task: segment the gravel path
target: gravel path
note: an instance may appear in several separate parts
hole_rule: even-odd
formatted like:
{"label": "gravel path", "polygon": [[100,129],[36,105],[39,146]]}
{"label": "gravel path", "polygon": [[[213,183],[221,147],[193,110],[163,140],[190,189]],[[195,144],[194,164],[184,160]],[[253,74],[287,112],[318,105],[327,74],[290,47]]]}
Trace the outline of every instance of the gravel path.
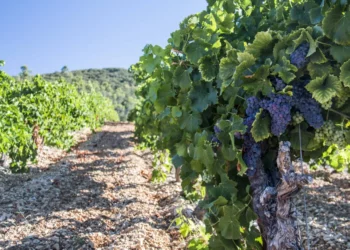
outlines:
{"label": "gravel path", "polygon": [[[144,152],[136,152],[133,147],[133,125],[125,123],[105,125],[102,130],[68,154],[61,160],[48,166],[44,164],[39,168],[34,169],[33,174],[19,175],[2,175],[0,182],[0,249],[142,249],[175,249],[182,244],[175,229],[168,230],[172,217],[175,204],[182,200],[179,196],[181,187],[170,179],[164,185],[155,185],[148,182],[151,171],[151,156]],[[53,151],[51,152],[63,156],[61,152]]]}

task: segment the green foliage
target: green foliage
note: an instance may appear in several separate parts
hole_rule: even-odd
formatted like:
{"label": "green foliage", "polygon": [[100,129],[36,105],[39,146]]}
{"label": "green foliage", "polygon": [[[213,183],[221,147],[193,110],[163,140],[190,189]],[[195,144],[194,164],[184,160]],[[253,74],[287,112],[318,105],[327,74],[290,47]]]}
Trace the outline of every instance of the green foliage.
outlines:
{"label": "green foliage", "polygon": [[73,143],[71,132],[75,131],[84,127],[89,127],[94,130],[98,127],[106,120],[118,120],[118,116],[113,107],[111,102],[107,100],[100,94],[94,92],[90,94],[86,93],[80,94],[73,85],[69,84],[62,80],[54,83],[47,82],[40,76],[36,76],[30,79],[21,80],[17,80],[0,71],[0,114],[2,118],[0,122],[0,153],[8,153],[12,161],[11,168],[13,172],[21,172],[29,170],[26,167],[28,160],[34,161],[37,153],[37,146],[35,142],[35,128],[39,136],[43,138],[45,144],[59,147],[65,149],[69,149]]}
{"label": "green foliage", "polygon": [[72,84],[77,88],[79,92],[84,92],[91,93],[95,92],[100,93],[106,98],[110,99],[121,120],[123,121],[127,120],[130,111],[134,108],[136,103],[135,88],[135,82],[131,73],[124,69],[115,68],[93,69],[69,71],[68,66],[63,66],[60,72],[42,75],[44,79],[53,82],[62,79]]}
{"label": "green foliage", "polygon": [[[251,198],[249,188],[249,181],[245,173],[247,167],[243,159],[242,139],[236,138],[236,134],[245,134],[246,128],[242,121],[245,117],[246,97],[256,96],[260,98],[276,92],[270,79],[274,77],[280,77],[287,85],[283,90],[283,94],[292,95],[293,84],[297,84],[304,78],[310,79],[307,87],[315,100],[327,108],[323,113],[324,118],[339,124],[348,145],[349,131],[345,125],[350,116],[349,101],[349,51],[350,34],[349,5],[341,1],[328,1],[306,0],[295,1],[257,0],[240,1],[236,0],[208,0],[207,10],[187,18],[180,24],[180,29],[172,33],[165,48],[148,45],[138,63],[131,67],[138,85],[137,95],[141,98],[135,111],[136,133],[139,140],[155,150],[169,150],[173,159],[182,163],[182,186],[186,194],[200,197],[197,185],[204,187],[206,192],[205,199],[201,201],[202,206],[207,209],[206,222],[208,232],[215,231],[209,243],[210,249],[261,249],[261,240],[258,229],[250,222],[256,218],[251,208]],[[279,140],[289,140],[292,144],[293,155],[299,155],[299,125],[302,131],[301,145],[305,159],[329,158],[331,154],[324,155],[329,146],[315,139],[316,130],[299,117],[289,123],[285,132],[279,137],[273,136],[270,130],[270,116],[261,112],[256,116],[251,133],[255,140],[266,142],[268,153],[264,159],[270,169],[275,167],[275,158],[271,155],[276,154]],[[298,68],[291,63],[291,54],[303,43],[309,44],[305,66]],[[339,169],[336,165],[341,161],[347,164],[344,158],[334,157],[327,162]],[[214,126],[218,126],[222,132],[214,132]],[[220,142],[215,144],[211,142],[215,136]],[[297,111],[293,109],[292,116],[297,115]]]}

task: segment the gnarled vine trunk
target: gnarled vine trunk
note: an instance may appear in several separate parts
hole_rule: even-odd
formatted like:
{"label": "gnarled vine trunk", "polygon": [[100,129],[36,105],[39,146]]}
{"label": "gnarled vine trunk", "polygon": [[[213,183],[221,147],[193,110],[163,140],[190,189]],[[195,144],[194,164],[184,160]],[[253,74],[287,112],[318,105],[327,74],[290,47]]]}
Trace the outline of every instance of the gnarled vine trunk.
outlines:
{"label": "gnarled vine trunk", "polygon": [[269,186],[269,177],[264,168],[262,162],[258,166],[254,175],[249,178],[253,194],[253,207],[258,216],[258,222],[264,241],[264,248],[269,250],[302,249],[297,232],[296,218],[293,210],[291,198],[300,190],[302,186],[311,182],[312,180],[310,176],[301,174],[295,172],[290,156],[290,142],[280,142],[277,160],[277,165],[280,176],[280,183],[276,186]]}

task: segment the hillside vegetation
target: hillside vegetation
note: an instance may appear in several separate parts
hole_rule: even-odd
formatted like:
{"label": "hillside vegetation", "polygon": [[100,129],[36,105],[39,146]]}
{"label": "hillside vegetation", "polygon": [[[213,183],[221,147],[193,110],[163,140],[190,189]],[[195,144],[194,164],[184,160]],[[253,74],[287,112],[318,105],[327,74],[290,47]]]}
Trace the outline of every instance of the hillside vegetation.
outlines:
{"label": "hillside vegetation", "polygon": [[111,100],[121,120],[126,120],[129,112],[134,108],[136,102],[135,91],[135,83],[130,72],[124,69],[117,68],[89,69],[69,71],[67,67],[63,67],[61,71],[43,75],[43,78],[50,81],[54,81],[63,78],[68,82],[74,84],[80,92],[82,91],[90,93],[92,90],[100,93]]}

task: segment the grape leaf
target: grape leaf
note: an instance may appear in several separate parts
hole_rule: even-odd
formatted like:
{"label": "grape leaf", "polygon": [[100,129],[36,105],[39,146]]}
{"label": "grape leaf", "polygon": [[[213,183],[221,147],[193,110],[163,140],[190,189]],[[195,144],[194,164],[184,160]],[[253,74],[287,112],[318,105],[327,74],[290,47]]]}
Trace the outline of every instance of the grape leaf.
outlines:
{"label": "grape leaf", "polygon": [[332,45],[330,49],[330,53],[336,61],[340,63],[344,63],[346,61],[350,59],[350,46],[344,46],[336,45]]}
{"label": "grape leaf", "polygon": [[214,80],[217,74],[218,68],[217,61],[215,57],[211,57],[207,56],[202,58],[199,60],[199,71],[201,72],[203,80],[207,81],[211,81]]}
{"label": "grape leaf", "polygon": [[192,106],[191,107],[193,111],[201,112],[208,108],[208,106],[212,104],[216,104],[218,100],[217,95],[217,90],[213,88],[212,84],[210,83],[201,83],[203,84],[194,86],[192,90],[190,91],[189,96],[192,102]]}
{"label": "grape leaf", "polygon": [[185,130],[189,132],[195,132],[199,127],[202,122],[201,117],[199,113],[194,112],[190,114],[186,113],[182,114],[184,115],[180,118],[180,128]]}
{"label": "grape leaf", "polygon": [[242,52],[244,53],[239,52],[238,54],[237,52],[237,59],[240,64],[236,67],[236,70],[234,74],[234,78],[237,79],[246,75],[251,75],[251,72],[247,70],[255,64],[255,60],[254,56],[247,52]]}
{"label": "grape leaf", "polygon": [[207,46],[205,46],[204,42],[203,42],[196,41],[189,44],[185,47],[184,51],[187,56],[188,60],[192,63],[197,64],[199,60],[199,59],[208,54],[207,50],[206,49]]}
{"label": "grape leaf", "polygon": [[213,203],[214,205],[221,206],[225,205],[229,202],[228,201],[225,197],[221,196],[219,196]]}
{"label": "grape leaf", "polygon": [[282,79],[285,83],[289,83],[296,77],[294,73],[291,72],[297,72],[298,69],[292,64],[290,62],[285,56],[283,56],[281,62],[280,60],[279,64],[273,66],[272,69],[273,69],[275,74],[279,74],[277,75],[282,78]]}
{"label": "grape leaf", "polygon": [[315,8],[314,8],[309,11],[311,24],[317,24],[321,22],[323,18],[322,12],[322,8],[323,7],[319,6]]}
{"label": "grape leaf", "polygon": [[320,103],[325,103],[332,99],[335,96],[341,91],[341,83],[337,77],[333,75],[327,75],[329,76],[318,77],[307,84],[305,88],[312,94],[313,98],[317,100]]}
{"label": "grape leaf", "polygon": [[224,215],[224,216],[220,218],[219,222],[219,226],[220,232],[223,237],[227,239],[237,240],[241,238],[240,229],[240,224],[237,218],[238,218],[237,214],[236,209],[234,209],[230,206],[225,206],[223,211]]}
{"label": "grape leaf", "polygon": [[307,67],[308,70],[311,77],[311,78],[322,77],[322,76],[330,74],[332,72],[332,68],[329,63],[319,64],[309,63]]}
{"label": "grape leaf", "polygon": [[259,109],[261,110],[256,114],[255,122],[254,120],[251,131],[253,137],[256,142],[258,142],[268,138],[271,134],[270,132],[270,128],[271,120],[269,116],[265,114],[265,116],[264,117],[263,109]]}
{"label": "grape leaf", "polygon": [[265,51],[269,51],[272,50],[272,43],[273,39],[271,33],[272,32],[258,32],[256,35],[254,40],[252,44],[248,45],[246,51],[251,54],[256,58],[259,58],[262,53],[263,55]]}
{"label": "grape leaf", "polygon": [[326,57],[324,55],[322,51],[318,48],[317,48],[315,53],[314,53],[310,56],[310,60],[312,63],[316,63],[319,64],[324,63],[328,61]]}
{"label": "grape leaf", "polygon": [[222,156],[223,154],[224,159],[228,161],[232,161],[236,159],[236,152],[231,148],[233,147],[226,147],[224,144],[221,148]]}
{"label": "grape leaf", "polygon": [[180,86],[182,90],[183,89],[187,89],[190,88],[192,80],[191,82],[191,80],[189,72],[182,67],[183,66],[178,66],[175,71],[174,76],[174,77],[173,81],[175,86]]}
{"label": "grape leaf", "polygon": [[343,11],[342,7],[338,4],[335,5],[335,6],[328,11],[326,13],[322,23],[322,27],[326,36],[333,40],[336,43],[342,45],[350,45],[350,13],[349,11],[343,12]]}
{"label": "grape leaf", "polygon": [[173,107],[172,108],[172,116],[175,118],[181,117],[182,113],[181,109],[179,107],[175,106]]}
{"label": "grape leaf", "polygon": [[235,59],[226,57],[222,59],[221,58],[220,64],[219,75],[222,80],[226,80],[232,77],[236,69],[236,67],[238,64],[238,63]]}
{"label": "grape leaf", "polygon": [[344,86],[349,87],[350,87],[350,60],[349,60],[343,64],[340,69],[341,71],[340,76],[340,80],[343,82]]}

